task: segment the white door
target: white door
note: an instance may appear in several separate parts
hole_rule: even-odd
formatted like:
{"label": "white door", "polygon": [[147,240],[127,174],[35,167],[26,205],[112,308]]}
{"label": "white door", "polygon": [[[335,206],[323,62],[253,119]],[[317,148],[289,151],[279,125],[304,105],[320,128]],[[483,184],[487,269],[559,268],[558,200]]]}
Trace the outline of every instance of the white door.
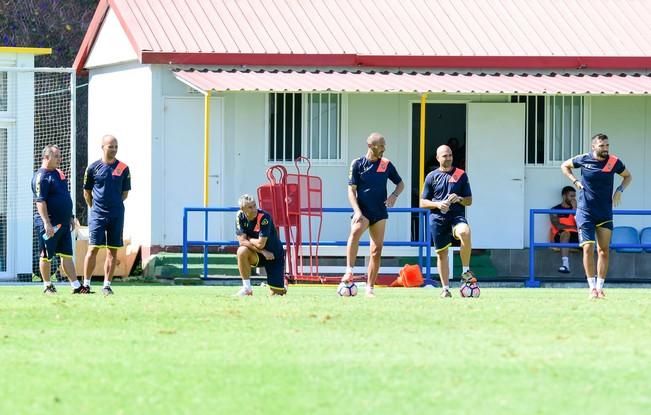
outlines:
{"label": "white door", "polygon": [[[204,193],[204,97],[180,98],[172,98],[166,97],[164,109],[164,138],[163,142],[164,172],[163,185],[164,193],[162,245],[181,245],[183,234],[183,208],[188,207],[203,207]],[[209,157],[209,207],[223,206],[223,133],[222,98],[211,98]],[[225,218],[231,218],[233,214],[213,214],[209,214],[209,240],[222,240]],[[191,218],[189,229],[189,239],[203,239],[203,218],[195,212]],[[227,223],[232,224],[232,219]]]}
{"label": "white door", "polygon": [[467,172],[469,176],[473,197],[473,205],[466,211],[472,231],[472,244],[474,248],[513,249],[522,249],[524,245],[525,222],[524,217],[524,155],[525,133],[525,103],[474,103],[467,105],[468,116],[467,159]]}

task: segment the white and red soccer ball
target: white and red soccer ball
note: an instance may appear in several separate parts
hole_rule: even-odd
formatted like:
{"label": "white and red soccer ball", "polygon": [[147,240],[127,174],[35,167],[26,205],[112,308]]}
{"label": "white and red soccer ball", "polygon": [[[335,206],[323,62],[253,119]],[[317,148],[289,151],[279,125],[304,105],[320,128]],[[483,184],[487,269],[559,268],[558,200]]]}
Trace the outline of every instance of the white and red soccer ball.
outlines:
{"label": "white and red soccer ball", "polygon": [[337,290],[337,294],[340,296],[345,297],[349,297],[356,296],[358,292],[358,288],[356,284],[353,282],[341,282],[338,287]]}
{"label": "white and red soccer ball", "polygon": [[460,288],[460,293],[461,297],[470,298],[476,298],[480,296],[480,289],[477,283],[475,282],[471,282],[473,283],[463,283]]}

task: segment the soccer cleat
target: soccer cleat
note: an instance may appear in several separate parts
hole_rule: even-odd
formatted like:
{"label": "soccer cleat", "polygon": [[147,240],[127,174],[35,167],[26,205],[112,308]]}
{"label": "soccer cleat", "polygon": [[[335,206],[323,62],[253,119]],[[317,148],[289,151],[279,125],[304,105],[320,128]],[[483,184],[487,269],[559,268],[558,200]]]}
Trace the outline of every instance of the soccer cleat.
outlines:
{"label": "soccer cleat", "polygon": [[596,288],[592,288],[590,291],[590,293],[589,298],[594,299],[599,298],[599,296],[598,292]]}
{"label": "soccer cleat", "polygon": [[246,287],[241,287],[240,289],[234,296],[240,297],[251,296],[253,295],[253,293],[251,289],[247,289]]}
{"label": "soccer cleat", "polygon": [[90,287],[82,285],[81,284],[78,288],[74,289],[73,288],[72,294],[94,294],[94,292],[90,290]]}
{"label": "soccer cleat", "polygon": [[451,298],[452,296],[451,292],[447,289],[443,289],[440,294],[440,297],[443,298]]}
{"label": "soccer cleat", "polygon": [[558,269],[558,272],[561,273],[568,274],[570,273],[570,269],[568,267],[564,266],[560,266]]}
{"label": "soccer cleat", "polygon": [[461,283],[464,284],[470,284],[477,283],[477,279],[473,272],[470,270],[468,270],[461,275]]}
{"label": "soccer cleat", "polygon": [[354,280],[354,275],[351,273],[346,272],[342,277],[341,280],[342,283],[346,283],[353,282]]}
{"label": "soccer cleat", "polygon": [[373,298],[375,297],[374,288],[369,286],[367,286],[365,290],[365,294],[367,298]]}
{"label": "soccer cleat", "polygon": [[603,289],[598,289],[597,292],[597,298],[598,298],[602,299],[606,297],[604,292]]}
{"label": "soccer cleat", "polygon": [[102,290],[102,293],[106,296],[113,295],[114,293],[110,286],[104,286]]}
{"label": "soccer cleat", "polygon": [[51,285],[46,286],[43,291],[43,294],[50,295],[58,294],[57,293],[57,291],[54,285],[51,284]]}

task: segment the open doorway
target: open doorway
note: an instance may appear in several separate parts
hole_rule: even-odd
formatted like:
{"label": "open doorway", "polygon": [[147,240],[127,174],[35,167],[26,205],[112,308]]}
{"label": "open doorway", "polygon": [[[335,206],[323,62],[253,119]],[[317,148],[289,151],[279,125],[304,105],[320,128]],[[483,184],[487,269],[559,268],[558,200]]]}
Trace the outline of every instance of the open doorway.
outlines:
{"label": "open doorway", "polygon": [[[425,169],[424,176],[438,167],[435,156],[437,147],[444,144],[449,145],[453,152],[453,165],[465,170],[466,160],[466,105],[453,103],[432,103],[426,105],[425,148]],[[411,207],[419,207],[420,191],[420,103],[414,103],[411,108],[412,116],[412,131],[411,136],[412,140],[411,181],[412,185],[411,192]],[[412,220],[412,239],[418,237],[417,214]]]}

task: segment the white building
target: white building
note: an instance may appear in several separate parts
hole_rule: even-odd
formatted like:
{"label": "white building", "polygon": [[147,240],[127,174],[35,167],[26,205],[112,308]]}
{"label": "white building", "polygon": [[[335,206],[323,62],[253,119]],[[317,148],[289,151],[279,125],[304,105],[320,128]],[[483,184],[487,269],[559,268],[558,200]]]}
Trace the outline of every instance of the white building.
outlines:
{"label": "white building", "polygon": [[[209,168],[210,206],[234,206],[240,193],[255,193],[269,166],[283,162],[293,170],[293,156],[304,155],[313,161],[312,173],[324,178],[324,207],[345,207],[349,161],[365,153],[365,137],[372,131],[381,131],[388,139],[387,157],[394,162],[408,187],[397,206],[416,206],[420,182],[419,126],[421,98],[426,102],[426,161],[433,155],[436,146],[455,136],[465,149],[465,164],[473,190],[473,206],[468,209],[475,248],[521,250],[528,245],[528,210],[558,204],[562,187],[569,184],[557,168],[563,160],[589,149],[589,137],[600,131],[611,137],[611,150],[625,162],[635,179],[623,199],[623,209],[651,209],[651,183],[646,160],[651,159],[651,4],[632,0],[618,2],[616,11],[608,0],[564,2],[560,12],[557,3],[540,0],[508,2],[390,0],[386,2],[309,0],[292,2],[236,2],[220,0],[161,1],[101,0],[74,66],[89,73],[89,161],[100,157],[100,137],[110,132],[120,140],[119,158],[132,167],[132,191],[127,202],[126,232],[144,247],[143,259],[162,249],[182,244],[182,207],[203,205],[204,93],[211,93]],[[345,239],[349,228],[346,215],[326,216],[322,239]],[[389,220],[388,239],[408,240],[411,230],[407,217]],[[216,237],[231,239],[232,219],[226,216],[213,230]],[[649,226],[651,220],[645,217],[617,217],[617,225]],[[547,234],[547,218],[540,218],[536,238],[543,241]]]}

